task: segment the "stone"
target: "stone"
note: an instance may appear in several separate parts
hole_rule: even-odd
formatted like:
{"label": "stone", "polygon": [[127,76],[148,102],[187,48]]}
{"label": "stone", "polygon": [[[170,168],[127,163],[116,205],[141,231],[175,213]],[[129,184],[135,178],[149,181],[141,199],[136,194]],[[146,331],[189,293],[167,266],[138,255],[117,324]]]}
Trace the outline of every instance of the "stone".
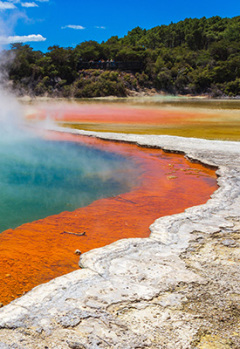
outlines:
{"label": "stone", "polygon": [[69,343],[69,348],[74,349],[85,349],[87,348],[83,345],[77,342],[73,342],[75,343]]}
{"label": "stone", "polygon": [[231,239],[225,239],[227,240],[223,240],[222,243],[224,246],[230,247],[234,247],[236,245],[236,241]]}

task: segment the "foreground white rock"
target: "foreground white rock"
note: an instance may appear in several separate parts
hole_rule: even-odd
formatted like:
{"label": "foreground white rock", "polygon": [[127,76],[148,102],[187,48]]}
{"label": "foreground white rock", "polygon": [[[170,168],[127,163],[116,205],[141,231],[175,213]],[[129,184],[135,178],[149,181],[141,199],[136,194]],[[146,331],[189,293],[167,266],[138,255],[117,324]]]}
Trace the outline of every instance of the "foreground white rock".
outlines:
{"label": "foreground white rock", "polygon": [[206,204],[187,209],[184,213],[158,219],[152,224],[150,237],[143,239],[125,239],[99,249],[93,250],[81,256],[80,261],[81,269],[37,287],[23,297],[0,309],[0,349],[11,348],[81,349],[108,348],[126,349],[139,348],[166,348],[170,349],[199,348],[240,348],[240,282],[239,242],[240,222],[240,144],[236,142],[211,141],[167,136],[144,136],[73,131],[72,132],[109,139],[136,142],[140,145],[159,147],[167,151],[181,152],[190,158],[218,168],[219,182],[220,187]]}

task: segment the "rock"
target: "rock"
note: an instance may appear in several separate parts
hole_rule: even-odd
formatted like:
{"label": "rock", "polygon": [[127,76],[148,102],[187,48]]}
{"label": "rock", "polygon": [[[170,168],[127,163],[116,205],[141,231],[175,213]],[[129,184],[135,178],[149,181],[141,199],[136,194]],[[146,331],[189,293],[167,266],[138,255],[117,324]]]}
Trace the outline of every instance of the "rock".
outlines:
{"label": "rock", "polygon": [[77,255],[81,255],[83,253],[78,249],[76,249],[74,253]]}
{"label": "rock", "polygon": [[235,247],[236,245],[236,241],[231,239],[225,239],[227,240],[223,240],[222,243],[224,246],[231,247]]}
{"label": "rock", "polygon": [[174,179],[178,178],[176,177],[178,176],[170,175],[172,176],[167,176],[167,177],[169,180]]}
{"label": "rock", "polygon": [[86,349],[86,348],[83,344],[76,342],[72,343],[67,344],[69,345],[69,348],[74,349]]}

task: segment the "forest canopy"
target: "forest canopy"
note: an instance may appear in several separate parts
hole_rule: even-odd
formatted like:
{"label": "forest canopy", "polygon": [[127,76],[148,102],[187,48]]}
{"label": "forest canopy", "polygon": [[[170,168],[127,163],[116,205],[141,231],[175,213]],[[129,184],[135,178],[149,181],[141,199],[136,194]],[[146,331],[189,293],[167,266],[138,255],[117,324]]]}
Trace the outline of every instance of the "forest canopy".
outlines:
{"label": "forest canopy", "polygon": [[93,97],[113,95],[120,96],[126,96],[132,91],[140,91],[151,88],[173,94],[207,94],[214,97],[223,96],[240,96],[240,16],[232,18],[222,18],[217,16],[209,18],[194,19],[188,18],[180,22],[158,26],[148,30],[137,27],[128,32],[122,39],[114,35],[105,42],[87,41],[80,43],[74,48],[70,47],[66,48],[55,46],[49,47],[47,52],[35,51],[28,45],[19,43],[12,45],[10,50],[4,51],[5,60],[6,64],[0,68],[8,73],[13,89],[20,94],[72,97]]}

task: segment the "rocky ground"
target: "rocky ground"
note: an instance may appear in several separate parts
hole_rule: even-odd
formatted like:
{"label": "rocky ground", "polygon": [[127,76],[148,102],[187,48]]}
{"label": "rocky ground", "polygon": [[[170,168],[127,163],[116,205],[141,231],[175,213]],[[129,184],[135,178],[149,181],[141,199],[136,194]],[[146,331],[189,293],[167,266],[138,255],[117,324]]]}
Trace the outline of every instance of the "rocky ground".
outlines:
{"label": "rocky ground", "polygon": [[[81,269],[37,287],[23,297],[0,309],[0,349],[43,348],[48,349],[93,349],[97,348],[136,349],[144,348],[155,349],[205,349],[240,348],[240,211],[240,145],[236,142],[207,141],[196,139],[165,136],[143,136],[116,134],[98,134],[99,137],[138,143],[142,145],[159,147],[169,151],[181,152],[190,158],[218,168],[219,188],[205,205],[190,208],[181,214],[161,218],[152,223],[150,237],[143,239],[125,239],[99,249],[93,250],[81,256],[80,263]],[[87,135],[95,135],[95,132],[80,132]]]}

